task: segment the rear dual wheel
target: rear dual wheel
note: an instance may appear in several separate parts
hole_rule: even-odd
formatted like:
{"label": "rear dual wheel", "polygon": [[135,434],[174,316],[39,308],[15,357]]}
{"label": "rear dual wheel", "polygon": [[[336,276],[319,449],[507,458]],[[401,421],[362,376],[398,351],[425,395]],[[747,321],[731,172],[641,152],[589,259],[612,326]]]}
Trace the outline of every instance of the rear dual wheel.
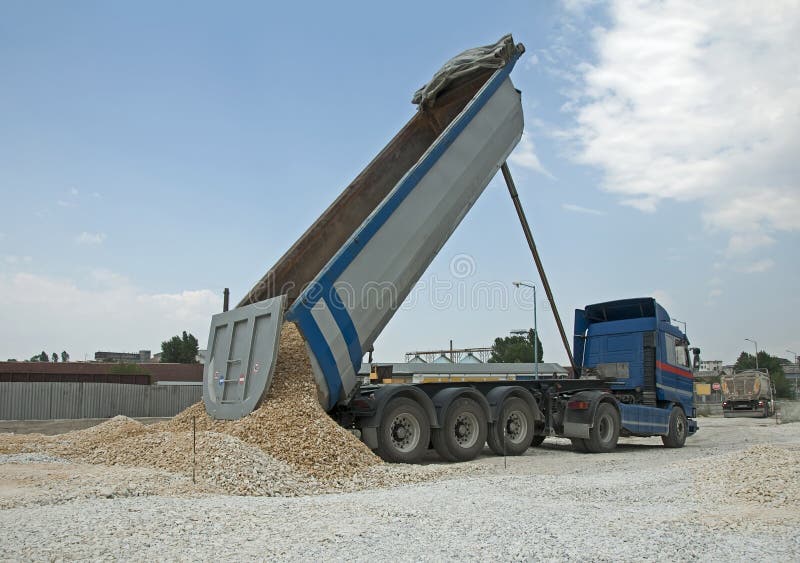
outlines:
{"label": "rear dual wheel", "polygon": [[[518,456],[524,453],[538,437],[533,435],[535,422],[530,408],[526,401],[518,397],[509,397],[503,404],[498,420],[489,426],[487,440],[492,452],[498,455]],[[540,441],[534,445],[540,445]]]}
{"label": "rear dual wheel", "polygon": [[399,397],[391,401],[384,411],[378,431],[378,447],[376,451],[380,457],[386,461],[398,463],[413,463],[419,460],[427,451],[430,440],[430,422],[426,413],[420,404],[412,399],[404,397]]}
{"label": "rear dual wheel", "polygon": [[595,412],[593,424],[589,431],[589,439],[571,438],[572,445],[574,450],[583,453],[604,453],[609,452],[615,449],[618,441],[621,424],[619,412],[611,403],[600,403]]}
{"label": "rear dual wheel", "polygon": [[487,418],[481,406],[475,400],[465,397],[460,397],[452,402],[446,412],[443,423],[440,428],[433,430],[432,439],[434,447],[441,458],[447,461],[466,461],[474,459],[482,450],[487,438]]}

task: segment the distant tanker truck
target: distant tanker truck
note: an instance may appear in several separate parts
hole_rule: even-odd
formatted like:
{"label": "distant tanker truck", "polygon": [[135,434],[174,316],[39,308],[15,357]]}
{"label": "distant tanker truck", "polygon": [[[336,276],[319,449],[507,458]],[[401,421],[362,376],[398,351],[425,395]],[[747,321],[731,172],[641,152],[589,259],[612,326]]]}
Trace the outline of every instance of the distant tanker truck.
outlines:
{"label": "distant tanker truck", "polygon": [[721,383],[723,398],[722,404],[724,417],[761,417],[766,418],[771,416],[775,413],[774,392],[774,387],[768,372],[749,370],[721,377]]}

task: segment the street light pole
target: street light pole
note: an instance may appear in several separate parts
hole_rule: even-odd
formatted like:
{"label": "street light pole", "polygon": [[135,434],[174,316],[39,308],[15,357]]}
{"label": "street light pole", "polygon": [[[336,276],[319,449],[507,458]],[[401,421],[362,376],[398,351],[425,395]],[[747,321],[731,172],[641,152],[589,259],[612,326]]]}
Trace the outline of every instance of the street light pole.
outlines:
{"label": "street light pole", "polygon": [[539,378],[538,343],[538,324],[537,319],[536,296],[536,285],[522,282],[512,282],[516,287],[525,286],[533,289],[534,311],[534,336],[533,343],[534,359],[535,377],[537,381]]}
{"label": "street light pole", "polygon": [[758,351],[758,347],[757,342],[753,339],[749,338],[745,338],[746,341],[749,341],[753,343],[755,348],[755,368],[758,372],[758,356],[757,358]]}
{"label": "street light pole", "polygon": [[[795,357],[795,363],[796,369],[800,367],[800,362],[798,362],[798,354],[795,352],[787,349],[786,351],[794,355]],[[795,398],[797,398],[798,392],[798,377],[799,373],[795,372]]]}

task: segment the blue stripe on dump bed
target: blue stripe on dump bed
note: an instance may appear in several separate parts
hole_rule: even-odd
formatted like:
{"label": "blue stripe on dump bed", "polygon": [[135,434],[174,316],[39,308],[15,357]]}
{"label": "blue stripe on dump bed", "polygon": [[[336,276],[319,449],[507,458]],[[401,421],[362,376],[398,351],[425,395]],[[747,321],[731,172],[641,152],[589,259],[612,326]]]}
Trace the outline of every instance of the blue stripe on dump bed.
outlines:
{"label": "blue stripe on dump bed", "polygon": [[309,309],[302,307],[295,310],[290,320],[297,322],[299,328],[312,350],[328,386],[329,396],[327,410],[332,409],[338,402],[342,387],[341,377],[331,350]]}
{"label": "blue stripe on dump bed", "polygon": [[330,290],[325,292],[323,296],[326,303],[338,327],[341,332],[347,346],[350,360],[355,374],[359,371],[363,354],[357,332],[353,322],[344,304],[335,288],[331,286]]}
{"label": "blue stripe on dump bed", "polygon": [[516,53],[503,68],[497,70],[468,105],[437,140],[429,151],[403,178],[377,209],[349,239],[317,276],[316,283],[312,282],[287,311],[286,318],[298,323],[319,363],[329,387],[330,394],[329,409],[333,407],[338,400],[342,385],[330,347],[310,313],[310,309],[322,298],[324,298],[347,344],[349,354],[356,374],[360,366],[360,361],[364,352],[352,319],[336,293],[333,284],[425,176],[486,104],[510,74],[520,55]]}
{"label": "blue stripe on dump bed", "polygon": [[475,98],[445,131],[427,155],[416,165],[412,168],[378,209],[348,241],[321,272],[320,283],[325,290],[331,286],[352,262],[361,250],[385,223],[458,137],[498,89],[511,72],[519,56],[518,54],[494,74]]}

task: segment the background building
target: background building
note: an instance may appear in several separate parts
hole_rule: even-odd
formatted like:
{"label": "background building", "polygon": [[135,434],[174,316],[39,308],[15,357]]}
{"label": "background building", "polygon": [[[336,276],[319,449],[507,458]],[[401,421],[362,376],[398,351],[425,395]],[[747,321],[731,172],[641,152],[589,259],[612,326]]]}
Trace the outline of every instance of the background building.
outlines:
{"label": "background building", "polygon": [[137,353],[117,352],[105,352],[101,351],[95,352],[94,359],[97,362],[109,362],[132,363],[143,363],[151,361],[151,350],[141,350]]}

